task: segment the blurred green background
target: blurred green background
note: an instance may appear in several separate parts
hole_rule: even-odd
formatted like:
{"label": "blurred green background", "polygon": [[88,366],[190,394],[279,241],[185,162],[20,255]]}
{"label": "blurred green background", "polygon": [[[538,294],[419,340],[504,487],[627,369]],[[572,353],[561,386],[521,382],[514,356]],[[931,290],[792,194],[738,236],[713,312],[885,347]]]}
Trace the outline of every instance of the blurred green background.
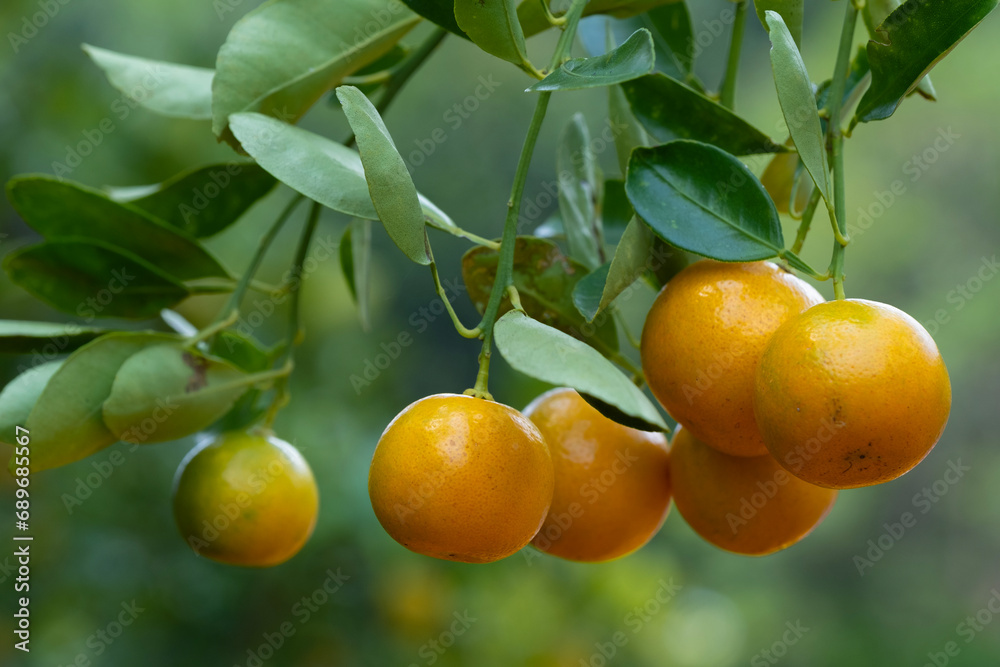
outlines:
{"label": "blurred green background", "polygon": [[[314,538],[290,563],[263,571],[236,569],[195,557],[176,533],[170,510],[172,473],[193,442],[112,450],[34,478],[31,655],[13,651],[10,633],[0,644],[0,665],[64,665],[468,665],[725,667],[731,665],[923,665],[953,640],[959,650],[954,665],[1000,664],[1000,621],[986,605],[1000,590],[1000,458],[995,427],[1000,387],[1000,279],[996,279],[1000,200],[1000,80],[995,73],[1000,20],[993,15],[932,72],[939,102],[909,98],[890,120],[858,127],[847,146],[850,221],[867,226],[847,252],[848,294],[893,303],[923,322],[948,319],[931,329],[949,367],[955,395],[951,420],[941,443],[918,469],[888,485],[843,493],[830,517],[806,541],[761,560],[730,555],[703,543],[674,511],[650,545],[617,563],[584,565],[519,554],[491,566],[455,564],[414,555],[396,544],[379,527],[366,496],[367,467],[382,428],[405,405],[430,393],[464,390],[475,378],[477,344],[457,337],[446,318],[421,315],[435,300],[428,271],[409,262],[376,230],[372,332],[362,332],[335,258],[320,264],[303,286],[307,335],[293,383],[294,399],[278,420],[278,433],[301,448],[320,480],[321,514]],[[207,123],[164,119],[140,108],[119,119],[110,112],[119,95],[78,48],[81,41],[152,58],[209,66],[231,25],[257,2],[177,0],[171,3],[69,0],[15,54],[8,37],[45,3],[9,0],[0,5],[0,176],[46,172],[107,115],[116,127],[70,177],[91,185],[135,185],[162,181],[184,168],[232,158],[231,150],[215,143]],[[514,167],[533,102],[523,73],[451,37],[385,114],[388,125],[405,156],[443,128],[447,139],[410,164],[417,186],[465,228],[487,236],[498,236]],[[738,110],[778,140],[785,137],[770,75],[766,35],[751,13],[737,95]],[[571,113],[581,110],[595,135],[605,126],[606,97],[598,91],[555,95],[530,174],[526,202],[554,178],[556,137]],[[281,187],[209,245],[232,268],[241,270],[260,233],[290,196]],[[843,3],[807,2],[804,59],[817,81],[831,72]],[[0,317],[12,319],[63,319],[0,277]],[[497,399],[521,408],[544,387],[496,363],[492,389]],[[370,385],[356,393],[350,379],[403,331],[414,339]],[[125,461],[70,512],[63,499],[116,450]],[[464,242],[435,233],[435,251],[445,281],[458,281]],[[302,123],[335,139],[348,134],[337,107],[324,101]],[[703,51],[696,70],[713,88],[720,79],[728,40],[724,34]],[[277,281],[289,264],[297,231],[289,228],[269,255],[263,278]],[[0,206],[3,254],[33,238],[4,201]],[[492,77],[498,88],[457,126],[448,109],[474,94],[479,77]],[[813,266],[826,267],[831,245],[830,227],[817,221],[803,255]],[[5,618],[14,610],[12,545],[0,548],[0,597]],[[722,0],[698,0],[692,8],[696,34],[730,5]],[[646,289],[624,307],[636,331],[653,294]],[[336,244],[347,221],[328,212],[317,235]],[[887,537],[887,527],[909,510],[918,521],[898,539]],[[143,611],[116,637],[118,612],[134,602]],[[183,309],[202,323],[219,304],[208,300]],[[287,621],[295,632],[274,652],[265,643]],[[331,572],[349,577],[334,595],[318,594]],[[553,47],[551,35],[528,42],[542,62]],[[656,591],[671,581],[682,588],[667,604],[656,603]],[[860,574],[857,557],[872,558],[879,539],[890,548]],[[3,382],[30,358],[0,360]],[[943,481],[951,463],[969,467],[955,485]],[[475,316],[463,293],[454,300],[467,323]],[[0,497],[13,504],[13,483],[3,474]],[[610,175],[617,170],[612,149],[599,156]],[[612,636],[621,630],[627,640],[610,658]],[[890,203],[886,194],[897,179],[906,191]],[[271,343],[282,333],[268,324],[260,335]],[[933,504],[914,499],[929,488]]]}

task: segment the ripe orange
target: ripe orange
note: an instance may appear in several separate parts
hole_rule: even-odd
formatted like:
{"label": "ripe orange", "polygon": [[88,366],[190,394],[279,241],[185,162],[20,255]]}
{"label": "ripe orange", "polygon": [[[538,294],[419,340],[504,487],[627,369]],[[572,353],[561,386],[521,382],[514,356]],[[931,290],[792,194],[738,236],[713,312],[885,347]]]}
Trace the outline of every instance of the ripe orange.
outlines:
{"label": "ripe orange", "polygon": [[662,434],[639,431],[616,423],[601,414],[572,389],[564,388],[550,391],[536,398],[523,412],[539,429],[549,446],[554,466],[555,486],[552,503],[544,524],[532,542],[535,547],[550,554],[575,561],[594,562],[610,560],[633,552],[648,542],[658,530],[666,517],[670,505],[669,451],[666,438]]}
{"label": "ripe orange", "polygon": [[671,451],[671,471],[674,499],[678,511],[693,530],[713,545],[738,554],[761,556],[776,552],[800,541],[820,523],[832,507],[837,497],[837,491],[809,484],[789,474],[769,454],[753,457],[735,457],[720,452],[699,441],[686,428],[679,428],[674,436]]}
{"label": "ripe orange", "polygon": [[705,443],[727,454],[742,456],[757,456],[767,452],[755,422],[752,402],[754,373],[761,354],[772,334],[782,323],[823,299],[813,287],[769,262],[728,263],[702,259],[682,270],[661,291],[650,310],[643,329],[641,343],[642,366],[651,391],[672,417]]}
{"label": "ripe orange", "polygon": [[392,538],[412,551],[437,558],[475,563],[490,562],[509,556],[527,545],[540,528],[551,503],[553,490],[553,468],[548,448],[537,428],[521,413],[505,405],[465,395],[441,394],[420,399],[400,412],[386,428],[377,445],[369,472],[369,494],[377,519]]}
{"label": "ripe orange", "polygon": [[285,562],[297,553],[312,534],[318,514],[318,492],[314,476],[308,464],[296,448],[265,430],[247,432],[237,431],[226,433],[213,440],[207,439],[190,451],[179,466],[174,484],[173,505],[175,519],[182,535],[196,553],[220,562],[244,566],[267,567]]}
{"label": "ripe orange", "polygon": [[811,483],[834,488],[855,488],[893,480],[919,464],[940,438],[950,412],[951,392],[947,370],[933,339],[915,319],[890,305],[852,299],[829,302],[812,308],[779,328],[766,348],[755,377],[755,412],[766,444],[776,459],[793,474]]}

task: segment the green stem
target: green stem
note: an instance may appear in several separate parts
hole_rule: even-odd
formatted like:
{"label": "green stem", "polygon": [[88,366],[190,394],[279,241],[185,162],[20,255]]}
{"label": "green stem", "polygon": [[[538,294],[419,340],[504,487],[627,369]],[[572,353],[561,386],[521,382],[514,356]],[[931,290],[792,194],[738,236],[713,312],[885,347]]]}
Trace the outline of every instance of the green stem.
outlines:
{"label": "green stem", "polygon": [[827,139],[831,148],[833,167],[834,204],[833,209],[835,240],[830,269],[833,281],[836,299],[845,299],[844,282],[844,250],[849,241],[846,226],[846,201],[841,110],[853,40],[858,14],[858,8],[852,0],[848,0],[843,25],[836,63],[827,104]]}
{"label": "green stem", "polygon": [[[423,43],[398,66],[387,83],[378,103],[375,105],[379,113],[383,113],[393,101],[412,75],[428,58],[448,34],[447,30],[437,27]],[[355,142],[357,137],[353,134],[344,142],[344,146],[351,147]]]}
{"label": "green stem", "polygon": [[454,310],[440,280],[436,263],[432,260],[429,265],[434,281],[437,294],[442,301],[450,317],[457,332],[463,337],[472,339],[480,337],[481,331],[478,327],[471,329],[465,327]]}
{"label": "green stem", "polygon": [[[288,326],[288,341],[278,361],[284,362],[285,368],[293,364],[294,348],[300,341],[301,333],[300,299],[303,267],[312,237],[316,229],[322,208],[320,204],[314,201],[311,206],[309,216],[302,232],[291,270],[289,280],[291,299]],[[272,425],[277,413],[289,402],[288,381],[288,374],[279,376],[275,384],[275,395],[263,422],[268,426]]]}
{"label": "green stem", "polygon": [[795,241],[791,249],[792,252],[797,255],[800,253],[811,225],[812,220],[819,203],[821,196],[819,188],[814,188],[807,205],[802,216]]}
{"label": "green stem", "polygon": [[737,3],[726,70],[720,93],[720,103],[730,109],[735,109],[735,97],[736,83],[739,66],[740,55],[748,8],[749,0],[741,0]]}
{"label": "green stem", "polygon": [[551,26],[564,26],[566,23],[566,16],[558,17],[553,16],[548,4],[548,0],[539,0],[542,7],[542,10]]}
{"label": "green stem", "polygon": [[277,235],[296,207],[305,197],[297,193],[294,198],[290,201],[272,226],[261,239],[257,249],[246,270],[230,297],[225,308],[221,310],[215,322],[221,322],[231,317],[232,313],[237,312],[254,275],[259,268],[264,256]]}
{"label": "green stem", "polygon": [[[478,328],[483,332],[483,345],[479,357],[479,370],[474,388],[465,393],[484,398],[491,398],[488,388],[489,363],[492,346],[493,329],[502,300],[512,282],[514,253],[518,222],[525,184],[532,156],[551,96],[551,92],[541,92],[538,97],[519,158],[516,170],[502,235],[496,275],[489,300]],[[552,58],[550,69],[555,69],[569,53],[576,33],[576,29],[587,0],[574,0],[564,17],[567,22],[558,42]]]}

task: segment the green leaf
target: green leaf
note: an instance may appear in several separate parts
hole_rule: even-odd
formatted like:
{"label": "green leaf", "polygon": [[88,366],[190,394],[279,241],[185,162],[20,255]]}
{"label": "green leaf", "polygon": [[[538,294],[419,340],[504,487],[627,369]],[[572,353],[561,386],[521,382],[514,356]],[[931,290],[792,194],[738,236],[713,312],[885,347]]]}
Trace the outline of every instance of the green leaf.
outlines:
{"label": "green leaf", "polygon": [[163,344],[144,348],[127,358],[116,373],[111,389],[102,406],[103,420],[109,431],[122,441],[143,444],[172,441],[197,433],[225,415],[239,398],[254,382],[254,376],[246,374],[229,362],[188,349],[179,344]]}
{"label": "green leaf", "polygon": [[601,56],[570,59],[543,79],[526,90],[530,92],[570,90],[614,85],[637,78],[651,72],[654,64],[654,50],[652,36],[647,29],[639,29],[620,46]]}
{"label": "green leaf", "polygon": [[[354,217],[377,220],[378,214],[373,204],[361,159],[357,152],[324,137],[260,114],[246,113],[233,115],[230,120],[232,130],[245,149],[265,170],[293,189],[327,207]],[[456,228],[454,222],[431,202],[421,195],[420,201],[427,224],[447,230]]]}
{"label": "green leaf", "polygon": [[342,86],[335,91],[355,135],[372,202],[391,239],[413,262],[425,265],[431,261],[422,211],[417,191],[407,168],[378,112],[368,99],[356,87]]}
{"label": "green leaf", "polygon": [[765,30],[770,32],[771,28],[768,23],[766,16],[766,11],[773,11],[780,16],[797,48],[801,48],[801,40],[804,10],[804,0],[754,0],[755,9],[759,19]]}
{"label": "green leaf", "polygon": [[24,426],[31,411],[51,377],[63,365],[63,360],[43,362],[27,369],[7,384],[0,394],[0,442],[15,446],[17,434],[17,426]]}
{"label": "green leaf", "polygon": [[692,141],[674,141],[657,147],[636,149],[633,153],[626,182],[626,191],[638,215],[663,239],[676,247],[723,261],[753,261],[774,257],[783,247],[783,237],[778,214],[773,203],[758,180],[742,162],[724,151],[711,145]]}
{"label": "green leaf", "polygon": [[40,322],[28,321],[0,320],[0,353],[15,354],[29,354],[40,349],[44,355],[69,353],[108,331],[108,330],[71,323]]}
{"label": "green leaf", "polygon": [[606,179],[603,186],[604,196],[601,212],[603,229],[605,233],[614,232],[616,239],[627,228],[634,214],[632,206],[627,197],[624,181],[620,179]]}
{"label": "green leaf", "polygon": [[615,133],[614,137],[616,153],[621,173],[624,176],[631,153],[634,148],[641,146],[648,146],[653,142],[645,130],[632,113],[629,107],[629,103],[621,86],[612,86],[608,88],[609,124]]}
{"label": "green leaf", "polygon": [[801,56],[780,15],[772,11],[766,11],[766,20],[770,27],[771,50],[770,54],[774,79],[782,112],[800,159],[826,201],[831,203],[830,181],[825,139],[819,118],[814,91]]}
{"label": "green leaf", "polygon": [[45,176],[18,176],[7,183],[7,194],[11,203],[27,224],[48,240],[88,240],[106,244],[128,252],[156,267],[165,274],[183,281],[211,277],[231,277],[218,261],[193,238],[127,204],[116,202],[100,191],[71,182]]}
{"label": "green leaf", "polygon": [[444,28],[461,37],[468,39],[467,35],[462,31],[457,22],[455,16],[454,0],[402,0],[406,5],[413,11],[439,26]]}
{"label": "green leaf", "polygon": [[157,113],[170,117],[203,120],[211,119],[212,85],[215,70],[171,63],[132,56],[85,44],[81,47],[103,71],[112,85],[132,100]]}
{"label": "green leaf", "polygon": [[30,432],[32,449],[31,470],[35,472],[60,466],[82,459],[114,443],[117,439],[104,424],[102,417],[102,404],[110,393],[117,372],[123,363],[135,353],[149,346],[169,342],[178,339],[170,334],[115,332],[101,337],[82,347],[68,357],[47,383],[25,423]]}
{"label": "green leaf", "polygon": [[598,207],[603,198],[603,179],[593,151],[589,132],[583,115],[578,112],[569,121],[562,132],[557,152],[556,164],[559,184],[558,196],[560,213],[569,249],[569,256],[590,269],[597,267],[601,262],[600,255],[603,236],[598,215]]}
{"label": "green leaf", "polygon": [[784,148],[728,109],[676,80],[661,73],[655,73],[621,84],[634,115],[653,136],[663,142],[679,139],[691,139],[715,145],[734,155],[742,155],[777,152],[785,152]]}
{"label": "green leaf", "polygon": [[129,204],[193,237],[202,238],[219,233],[235,222],[258,200],[270,192],[276,183],[275,179],[258,165],[250,162],[230,162],[205,166],[184,172],[156,185],[108,189],[111,199]]}
{"label": "green leaf", "polygon": [[[879,41],[878,29],[882,22],[901,4],[901,0],[867,0],[862,8],[862,15],[871,40]],[[929,75],[923,77],[918,85],[912,92],[916,92],[925,98],[932,101],[936,100],[936,92]]]}
{"label": "green leaf", "polygon": [[161,309],[173,306],[192,294],[188,288],[154,267],[107,244],[93,241],[58,240],[19,249],[8,254],[4,260],[3,267],[11,281],[43,301],[64,312],[89,319],[95,317],[114,317],[145,319],[156,317]]}
{"label": "green leaf", "polygon": [[[586,267],[563,254],[555,244],[548,240],[531,237],[517,237],[515,244],[513,267],[513,284],[517,288],[523,308],[532,317],[579,339],[587,341],[602,349],[618,350],[617,332],[614,321],[609,318],[596,326],[588,324],[575,307],[572,298],[574,287],[587,273]],[[499,255],[498,251],[483,247],[476,247],[465,253],[462,262],[462,275],[470,299],[480,313],[484,313],[495,279]],[[501,306],[501,314],[511,308],[506,299]]]}
{"label": "green leaf", "polygon": [[517,311],[512,311],[500,318],[495,324],[494,339],[501,354],[511,367],[525,374],[548,383],[570,387],[596,398],[643,422],[648,430],[668,430],[659,412],[639,389],[609,361],[588,345],[558,330],[532,319]]}
{"label": "green leaf", "polygon": [[867,49],[872,75],[870,87],[859,103],[853,123],[885,119],[892,115],[904,98],[915,88],[938,61],[946,55],[997,6],[999,0],[908,0],[887,17],[879,27],[877,40],[869,41]]}
{"label": "green leaf", "polygon": [[633,218],[627,227],[616,249],[613,260],[579,281],[574,289],[573,298],[575,305],[588,321],[593,321],[597,314],[603,311],[619,296],[651,267],[650,255],[655,237],[648,227],[637,218]]}
{"label": "green leaf", "polygon": [[369,297],[371,247],[371,222],[367,220],[355,219],[346,228],[340,244],[341,268],[352,296],[357,306],[362,329],[366,331],[370,330]]}
{"label": "green leaf", "polygon": [[214,335],[209,351],[211,355],[229,362],[246,373],[258,373],[269,369],[274,361],[272,352],[263,348],[256,339],[231,330],[223,330]]}
{"label": "green leaf", "polygon": [[400,3],[381,0],[270,0],[251,11],[235,24],[218,54],[213,90],[213,132],[221,139],[232,139],[226,131],[230,114],[253,111],[277,117],[286,122],[294,122],[326,92],[334,88],[347,76],[359,70],[389,51],[420,19]]}
{"label": "green leaf", "polygon": [[478,46],[487,53],[520,66],[527,62],[525,39],[516,10],[516,0],[454,0],[454,13],[459,28]]}

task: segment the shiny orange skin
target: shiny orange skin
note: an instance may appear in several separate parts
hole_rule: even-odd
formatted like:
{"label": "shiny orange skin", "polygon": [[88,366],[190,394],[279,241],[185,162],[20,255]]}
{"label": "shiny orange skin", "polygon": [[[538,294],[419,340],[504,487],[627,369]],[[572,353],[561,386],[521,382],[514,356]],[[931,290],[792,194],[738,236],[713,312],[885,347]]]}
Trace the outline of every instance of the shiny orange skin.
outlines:
{"label": "shiny orange skin", "polygon": [[664,434],[632,429],[610,420],[591,406],[574,389],[563,388],[552,390],[536,398],[523,412],[539,429],[549,446],[555,470],[555,491],[546,521],[532,542],[535,547],[554,556],[580,562],[601,562],[624,556],[642,547],[656,534],[666,517],[670,504],[669,448]]}
{"label": "shiny orange skin", "polygon": [[821,295],[808,284],[769,262],[729,263],[701,260],[683,269],[661,290],[647,316],[641,339],[642,366],[651,391],[671,416],[701,440],[722,452],[738,456],[757,456],[767,453],[753,414],[753,378],[760,356],[774,331],[784,322],[823,300]]}
{"label": "shiny orange skin", "polygon": [[369,495],[377,518],[390,537],[412,551],[437,558],[472,563],[492,562],[511,555],[527,545],[540,528],[551,503],[554,483],[552,463],[548,448],[537,428],[523,415],[507,405],[465,395],[441,394],[420,399],[400,412],[386,428],[377,445],[369,472]]}
{"label": "shiny orange skin", "polygon": [[849,299],[820,304],[782,326],[767,345],[755,378],[755,412],[763,435],[771,454],[793,474],[811,483],[834,488],[856,488],[890,481],[909,471],[927,455],[943,433],[950,411],[951,391],[947,370],[933,339],[916,320],[893,306],[865,300]]}
{"label": "shiny orange skin", "polygon": [[675,432],[671,449],[671,471],[675,505],[690,527],[708,542],[725,550],[744,555],[763,556],[789,547],[805,537],[821,522],[833,506],[838,492],[809,484],[788,473],[768,454],[755,457],[735,457],[720,452],[697,440],[688,429],[681,427]]}
{"label": "shiny orange skin", "polygon": [[254,567],[269,567],[287,561],[302,548],[313,532],[318,514],[319,499],[317,485],[310,467],[299,451],[267,430],[246,432],[236,431],[223,434],[214,440],[206,439],[188,453],[179,466],[174,482],[173,505],[175,519],[181,534],[196,553],[223,563]]}

